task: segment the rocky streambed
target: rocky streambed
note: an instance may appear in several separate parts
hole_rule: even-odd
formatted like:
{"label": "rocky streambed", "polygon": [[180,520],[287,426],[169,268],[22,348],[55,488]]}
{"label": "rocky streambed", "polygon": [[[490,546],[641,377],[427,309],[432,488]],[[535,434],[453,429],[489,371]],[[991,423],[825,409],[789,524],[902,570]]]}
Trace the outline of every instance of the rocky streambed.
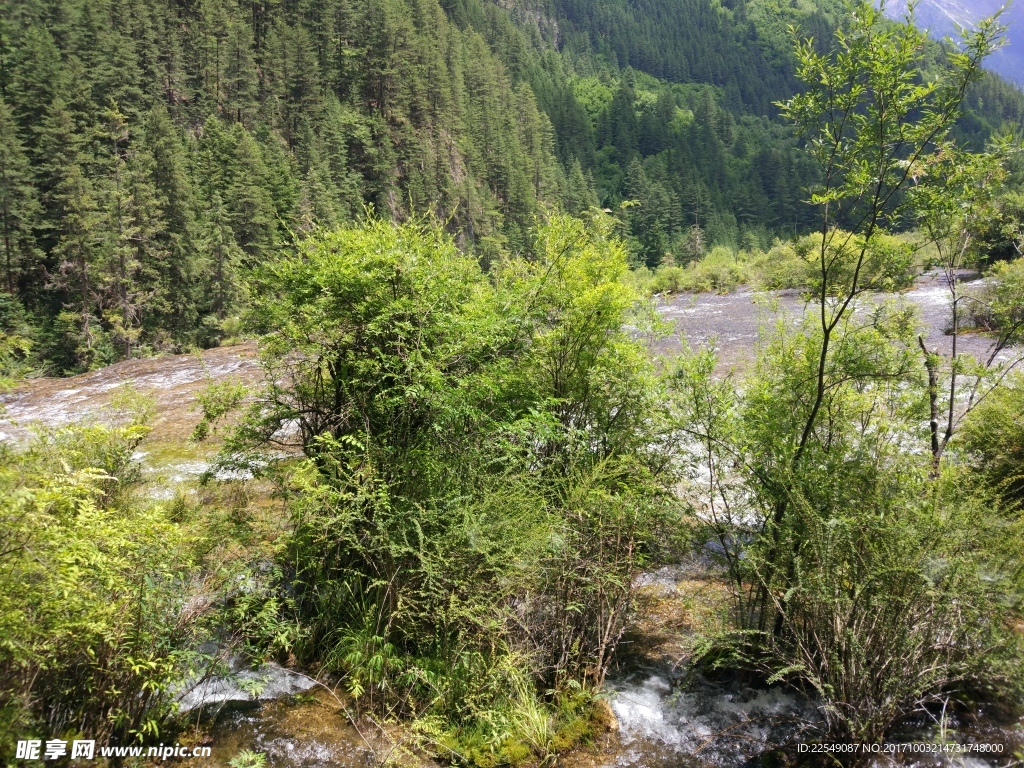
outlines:
{"label": "rocky streambed", "polygon": [[[126,384],[139,393],[153,398],[154,415],[148,447],[184,444],[198,420],[197,397],[210,382],[232,379],[253,387],[262,380],[255,341],[239,345],[208,350],[195,354],[173,355],[121,362],[99,370],[67,378],[29,379],[12,392],[0,396],[0,440],[17,441],[27,438],[33,425],[54,426],[108,418],[111,401]],[[693,349],[711,345],[718,350],[722,367],[744,371],[753,363],[762,326],[780,317],[795,320],[811,309],[798,290],[765,293],[742,289],[728,294],[682,294],[663,296],[657,300],[657,310],[673,331],[652,343],[655,353],[671,356],[682,351],[684,343]],[[916,306],[927,345],[948,353],[952,344],[946,332],[950,323],[949,291],[941,272],[932,272],[921,277],[910,291],[897,295],[879,294],[863,296],[861,305],[898,298]],[[959,352],[986,358],[992,342],[981,334],[961,334]],[[186,464],[182,474],[195,474],[195,466]],[[152,456],[147,463],[159,463],[159,456]]]}
{"label": "rocky streambed", "polygon": [[[690,663],[694,628],[715,630],[714,617],[723,609],[726,597],[723,582],[715,577],[711,565],[697,559],[687,564],[665,568],[642,577],[634,621],[618,652],[619,668],[609,679],[612,707],[618,722],[618,742],[595,765],[622,768],[733,768],[776,765],[781,757],[777,750],[820,738],[819,727],[825,717],[815,702],[781,685],[768,687],[730,672],[714,675],[699,674]],[[1024,719],[980,705],[971,711],[921,711],[904,720],[880,748],[894,751],[874,758],[872,768],[980,768],[1020,766],[1024,749]],[[948,753],[896,752],[900,744],[950,744]],[[987,745],[999,751],[983,755],[956,754],[955,744]]]}
{"label": "rocky streambed", "polygon": [[[767,687],[732,673],[707,675],[696,672],[691,663],[696,630],[713,630],[723,614],[728,594],[708,563],[697,558],[686,564],[667,567],[641,577],[633,621],[617,652],[617,666],[608,679],[607,697],[616,722],[612,733],[591,748],[559,758],[564,768],[734,768],[775,765],[781,749],[815,738],[823,716],[814,702],[782,686]],[[229,759],[245,749],[266,755],[266,765],[282,768],[314,768],[325,765],[364,768],[390,760],[411,767],[425,764],[409,747],[408,735],[363,720],[356,728],[347,717],[343,702],[327,687],[298,683],[303,691],[293,689],[300,678],[281,668],[259,671],[237,670],[239,682],[260,674],[271,677],[271,687],[249,698],[237,682],[216,681],[209,704],[221,711],[207,726],[207,739],[215,746],[214,765],[227,768]],[[980,709],[972,712],[918,713],[904,721],[891,737],[890,746],[903,743],[989,744],[1002,751],[985,756],[911,753],[875,759],[874,768],[1008,768],[1019,765],[1019,754],[1024,748],[1024,723],[998,712]]]}
{"label": "rocky streambed", "polygon": [[198,421],[198,396],[210,382],[234,379],[251,386],[263,378],[257,359],[257,346],[254,341],[239,345],[213,349],[194,354],[170,355],[125,361],[94,371],[67,378],[40,378],[27,380],[10,393],[0,396],[0,440],[19,441],[28,437],[33,426],[57,427],[85,421],[105,421],[111,417],[111,404],[126,387],[138,394],[152,399],[153,415],[150,423],[153,429],[147,444],[184,444]]}
{"label": "rocky streambed", "polygon": [[[800,291],[792,289],[767,293],[742,288],[729,294],[681,294],[662,296],[658,302],[658,313],[676,329],[676,333],[655,343],[656,352],[669,355],[681,351],[683,342],[693,348],[711,345],[717,349],[722,367],[741,371],[748,369],[754,361],[762,327],[781,317],[794,321],[808,311],[816,311],[818,307],[809,305]],[[891,300],[905,301],[915,307],[927,346],[949,355],[953,342],[947,332],[951,324],[950,291],[942,271],[933,271],[921,276],[910,290],[899,294],[866,294],[859,299],[860,308]],[[989,356],[992,339],[980,334],[961,333],[957,350],[983,360]],[[967,272],[961,279],[968,280],[975,276]],[[1009,358],[1008,352],[1001,359]]]}

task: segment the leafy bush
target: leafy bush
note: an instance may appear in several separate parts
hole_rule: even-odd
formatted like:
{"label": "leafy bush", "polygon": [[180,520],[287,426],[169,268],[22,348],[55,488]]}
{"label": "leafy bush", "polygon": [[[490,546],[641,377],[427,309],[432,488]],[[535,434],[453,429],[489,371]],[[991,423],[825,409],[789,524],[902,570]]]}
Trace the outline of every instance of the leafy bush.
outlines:
{"label": "leafy bush", "polygon": [[197,397],[201,418],[191,435],[190,440],[194,442],[201,442],[207,439],[215,428],[216,423],[229,413],[238,408],[248,393],[247,387],[235,378],[223,381],[210,381],[205,389]]}
{"label": "leafy bush", "polygon": [[[756,256],[752,267],[758,286],[767,290],[800,288],[818,291],[821,281],[820,266],[821,233],[814,233],[790,242],[778,241],[767,253]],[[859,290],[892,291],[909,287],[916,273],[915,251],[912,245],[904,239],[876,232],[872,238],[858,276]],[[828,291],[834,295],[842,292],[852,282],[854,266],[863,241],[859,237],[840,231],[830,239],[828,258],[831,264],[828,280]]]}
{"label": "leafy bush", "polygon": [[308,632],[299,654],[343,676],[361,710],[417,716],[441,743],[468,745],[476,732],[491,754],[520,762],[519,750],[544,757],[559,727],[541,690],[600,684],[626,620],[634,578],[649,558],[669,495],[651,429],[657,428],[656,380],[644,350],[624,329],[640,302],[626,283],[626,254],[620,245],[573,219],[556,218],[537,230],[538,259],[495,263],[487,276],[443,234],[415,223],[399,226],[379,221],[317,238],[269,272],[255,314],[270,332],[262,347],[269,385],[225,450],[231,458],[291,440],[306,456],[291,475],[296,525],[288,564],[295,569],[299,608]]}
{"label": "leafy bush", "polygon": [[224,553],[233,546],[209,531],[210,509],[186,523],[178,501],[162,505],[139,497],[140,470],[133,455],[146,433],[147,404],[130,390],[115,393],[112,420],[125,422],[120,426],[89,424],[40,431],[22,448],[0,443],[0,762],[13,754],[13,740],[29,737],[86,738],[124,743],[156,738],[174,724],[174,695],[203,669],[210,669],[210,659],[197,649],[212,639],[229,650],[260,657],[289,650],[296,636],[280,593],[281,569],[252,566],[249,553]]}
{"label": "leafy bush", "polygon": [[1008,558],[1002,540],[1005,528],[972,490],[949,478],[937,484],[920,442],[922,371],[913,351],[913,322],[901,311],[881,307],[868,316],[852,315],[834,330],[835,353],[826,362],[825,414],[799,455],[801,430],[811,407],[805,392],[817,369],[820,332],[810,320],[795,334],[782,325],[770,333],[755,374],[740,389],[713,378],[713,356],[707,353],[683,360],[676,375],[681,412],[679,418],[699,480],[691,486],[705,540],[713,537],[732,581],[738,645],[720,657],[754,666],[771,680],[784,680],[821,700],[831,735],[858,741],[879,741],[900,717],[944,697],[969,699],[976,691],[1008,691],[1020,669],[1002,619],[1015,601],[1014,573],[1019,554]]}
{"label": "leafy bush", "polygon": [[687,267],[665,266],[659,267],[654,274],[652,289],[658,292],[706,292],[713,291],[723,293],[734,290],[738,285],[750,282],[749,255],[744,252],[737,253],[723,246],[717,246],[704,258],[690,263]]}
{"label": "leafy bush", "polygon": [[11,388],[18,380],[42,370],[44,366],[38,356],[38,331],[33,326],[21,302],[8,293],[1,293],[0,298],[0,393]]}
{"label": "leafy bush", "polygon": [[996,263],[985,275],[986,279],[980,287],[966,293],[966,299],[963,303],[967,316],[964,320],[964,325],[996,336],[997,348],[1002,349],[1008,345],[1021,343],[1024,338],[1024,257],[1009,261]]}
{"label": "leafy bush", "polygon": [[[792,241],[778,241],[766,252],[735,251],[723,246],[717,246],[706,256],[683,267],[672,265],[661,265],[652,273],[647,270],[637,270],[636,282],[644,289],[654,292],[711,292],[726,293],[746,284],[765,290],[798,289],[815,289],[820,280],[819,255],[821,234],[811,234]],[[903,289],[910,285],[917,270],[913,247],[903,239],[877,233],[873,238],[860,277],[864,287],[873,290],[889,291]],[[834,240],[844,245],[833,254],[834,264],[829,277],[831,291],[838,290],[851,279],[853,256],[859,246],[859,240],[844,233]]]}
{"label": "leafy bush", "polygon": [[128,457],[146,428],[137,424],[121,428],[81,427],[40,434],[23,452],[5,447],[0,480],[0,700],[5,733],[86,734],[91,738],[156,736],[163,717],[169,713],[168,686],[187,661],[192,623],[186,620],[187,585],[193,568],[188,535],[157,507],[139,507],[118,502],[117,486],[131,482],[134,469]]}
{"label": "leafy bush", "polygon": [[776,241],[772,248],[757,259],[758,286],[766,290],[775,290],[801,288],[808,286],[812,278],[815,236],[806,236],[794,242]]}
{"label": "leafy bush", "polygon": [[792,680],[822,701],[830,734],[857,742],[879,743],[893,724],[910,713],[951,699],[965,704],[979,691],[996,692],[1011,685],[1014,677],[1001,673],[1004,647],[1012,641],[1001,625],[1006,593],[982,579],[977,523],[955,499],[927,499],[922,471],[916,483],[907,481],[906,467],[896,467],[892,476],[871,477],[871,484],[856,483],[862,499],[829,509],[806,508],[798,516],[799,533],[784,538],[783,547],[793,546],[799,558],[789,596],[779,596],[773,610],[786,610],[789,633],[769,643],[772,675]]}
{"label": "leafy bush", "polygon": [[1018,374],[1004,387],[996,389],[972,411],[962,428],[958,438],[958,446],[974,472],[1005,498],[1019,502],[1024,500],[1024,377]]}

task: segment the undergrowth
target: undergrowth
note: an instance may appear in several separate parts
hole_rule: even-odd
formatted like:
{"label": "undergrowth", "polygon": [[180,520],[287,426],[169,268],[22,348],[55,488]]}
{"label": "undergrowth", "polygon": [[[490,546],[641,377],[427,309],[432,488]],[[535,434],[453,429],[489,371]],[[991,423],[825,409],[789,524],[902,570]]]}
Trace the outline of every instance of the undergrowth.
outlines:
{"label": "undergrowth", "polygon": [[[727,246],[716,246],[706,255],[683,266],[665,262],[653,270],[642,267],[633,271],[633,279],[641,290],[653,293],[707,292],[728,293],[744,285],[760,290],[812,289],[818,279],[817,254],[821,239],[820,234],[812,234],[790,241],[777,240],[768,251],[737,250]],[[923,265],[922,257],[910,239],[891,236],[876,236],[872,243],[866,271],[861,279],[878,290],[898,290],[908,287]],[[853,252],[854,238],[848,249]]]}

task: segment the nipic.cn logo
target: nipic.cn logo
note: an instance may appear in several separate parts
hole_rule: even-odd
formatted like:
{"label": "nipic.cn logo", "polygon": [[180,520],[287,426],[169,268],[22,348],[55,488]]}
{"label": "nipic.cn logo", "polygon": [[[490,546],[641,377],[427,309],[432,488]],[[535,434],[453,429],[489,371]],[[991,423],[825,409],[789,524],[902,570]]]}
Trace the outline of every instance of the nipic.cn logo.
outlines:
{"label": "nipic.cn logo", "polygon": [[16,759],[38,761],[56,760],[65,757],[71,760],[94,760],[97,756],[101,758],[118,757],[146,757],[164,760],[171,758],[210,757],[212,748],[208,746],[187,747],[179,744],[152,746],[104,746],[97,749],[95,740],[75,740],[70,742],[70,752],[68,741],[59,739],[42,740],[42,739],[17,741]]}
{"label": "nipic.cn logo", "polygon": [[90,760],[94,759],[96,742],[92,740],[75,740],[71,742],[71,750],[68,754],[68,741],[57,739],[51,739],[44,742],[40,740],[18,740],[16,751],[16,759],[25,760],[55,760],[59,758],[69,756],[71,760],[81,759]]}

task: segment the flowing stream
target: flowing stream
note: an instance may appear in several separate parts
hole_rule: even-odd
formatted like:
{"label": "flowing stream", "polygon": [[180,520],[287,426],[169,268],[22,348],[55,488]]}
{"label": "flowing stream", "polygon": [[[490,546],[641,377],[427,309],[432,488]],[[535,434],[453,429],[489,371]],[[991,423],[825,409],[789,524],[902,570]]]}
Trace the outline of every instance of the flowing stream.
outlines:
{"label": "flowing stream", "polygon": [[[747,684],[733,676],[712,680],[658,665],[635,668],[631,673],[611,681],[613,708],[619,723],[622,750],[610,763],[625,768],[673,768],[683,766],[724,768],[769,764],[756,757],[784,745],[801,744],[801,737],[816,738],[815,727],[823,718],[813,703],[781,687],[765,688]],[[982,709],[969,713],[947,713],[944,720],[940,712],[920,713],[904,721],[881,749],[896,749],[899,744],[982,744],[1000,751],[987,755],[948,755],[913,753],[892,757],[876,757],[872,764],[931,767],[954,766],[973,768],[1016,765],[1024,746],[1024,724],[1003,713]]]}
{"label": "flowing stream", "polygon": [[[612,707],[618,721],[620,748],[605,764],[628,768],[734,768],[774,764],[764,757],[775,749],[819,739],[823,714],[815,703],[782,686],[766,687],[729,672],[710,678],[694,671],[686,656],[667,642],[672,621],[671,607],[666,615],[655,610],[654,624],[635,628],[654,638],[653,643],[640,644],[639,652],[630,652],[629,634],[620,650],[620,669],[610,680]],[[981,768],[1016,765],[1024,748],[1024,722],[1007,713],[979,707],[976,711],[919,712],[903,721],[892,733],[887,748],[909,743],[986,744],[1001,751],[985,756],[950,756],[913,753],[873,759],[875,768],[894,765],[918,768]],[[692,604],[695,579],[706,578],[707,566],[698,560],[686,566],[668,567],[642,577],[640,611],[655,597],[659,606],[672,605],[672,597],[683,597],[682,604]]]}
{"label": "flowing stream", "polygon": [[[595,753],[571,755],[563,761],[568,768],[734,768],[776,765],[764,756],[778,748],[816,739],[823,715],[815,703],[781,686],[766,687],[728,672],[713,676],[700,675],[689,663],[687,647],[678,641],[687,632],[687,618],[702,593],[719,589],[717,580],[707,577],[707,564],[697,559],[687,565],[662,568],[641,578],[636,622],[619,647],[617,669],[610,675],[607,694],[617,722],[617,733]],[[216,767],[227,768],[229,759],[244,749],[263,753],[273,768],[314,768],[321,765],[360,768],[375,765],[402,748],[400,733],[386,733],[364,723],[357,732],[329,691],[300,683],[289,671],[276,667],[258,672],[270,683],[255,699],[237,685],[218,682],[209,687],[213,708],[221,707],[208,729]],[[979,708],[973,712],[920,712],[902,722],[888,743],[988,744],[1002,751],[987,755],[939,755],[915,753],[875,758],[873,768],[993,768],[1017,765],[1024,747],[1024,722],[1001,712]]]}
{"label": "flowing stream", "polygon": [[[763,293],[742,289],[730,294],[682,294],[666,296],[659,301],[658,309],[661,316],[675,327],[676,333],[655,343],[656,352],[668,355],[681,351],[683,339],[692,348],[712,345],[718,350],[721,365],[739,371],[748,369],[753,364],[762,326],[782,317],[792,320],[818,308],[808,305],[798,289]],[[946,278],[941,272],[933,271],[921,276],[911,289],[901,294],[881,294],[867,295],[860,300],[861,306],[893,299],[907,301],[916,308],[922,334],[928,347],[949,355],[952,344],[947,331],[951,324],[950,294]],[[980,360],[988,358],[992,340],[979,334],[961,333],[958,342],[958,353],[971,355]],[[974,276],[966,272],[961,279],[965,281]],[[1008,350],[999,359],[1009,359]]]}

